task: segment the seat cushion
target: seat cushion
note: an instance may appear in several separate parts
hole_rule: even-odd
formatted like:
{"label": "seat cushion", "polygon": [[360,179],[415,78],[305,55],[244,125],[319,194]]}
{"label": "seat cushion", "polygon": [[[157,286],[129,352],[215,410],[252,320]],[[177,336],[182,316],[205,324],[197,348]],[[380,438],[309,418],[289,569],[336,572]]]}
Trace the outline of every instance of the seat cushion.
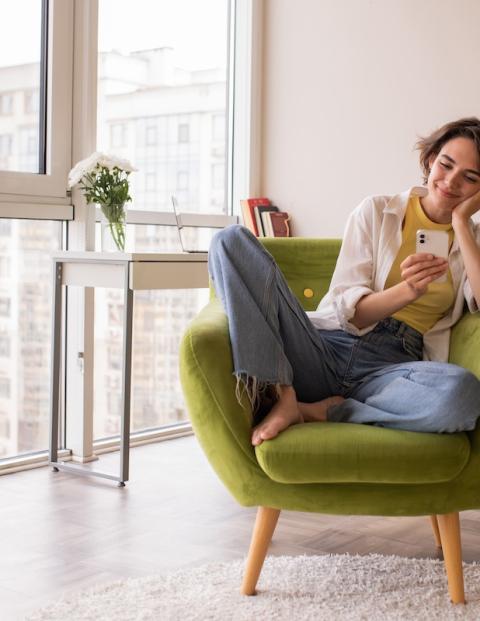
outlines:
{"label": "seat cushion", "polygon": [[401,431],[367,425],[343,423],[310,423],[291,426],[273,440],[265,441],[255,449],[258,463],[270,479],[283,483],[394,483],[399,484],[438,483],[452,480],[463,470],[470,456],[470,443],[466,433],[446,434],[436,434]]}

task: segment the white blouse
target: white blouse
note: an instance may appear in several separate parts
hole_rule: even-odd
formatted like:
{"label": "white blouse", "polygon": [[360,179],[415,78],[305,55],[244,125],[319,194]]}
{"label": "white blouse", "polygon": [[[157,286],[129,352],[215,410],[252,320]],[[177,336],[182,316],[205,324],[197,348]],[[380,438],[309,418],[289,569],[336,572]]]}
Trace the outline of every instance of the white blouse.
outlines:
{"label": "white blouse", "polygon": [[[422,197],[428,193],[425,187],[414,187],[393,197],[385,196],[368,197],[352,212],[347,222],[342,245],[328,293],[322,299],[316,311],[306,313],[316,327],[329,330],[342,329],[352,334],[362,335],[372,330],[377,322],[363,329],[357,329],[349,320],[354,316],[356,304],[364,296],[384,289],[386,280],[402,242],[402,224],[409,199],[412,193]],[[448,361],[450,329],[462,316],[465,299],[470,313],[479,311],[468,281],[457,240],[455,238],[449,256],[449,264],[455,292],[455,300],[449,312],[424,334],[424,360]],[[471,220],[470,224],[478,244],[480,245],[480,226]]]}

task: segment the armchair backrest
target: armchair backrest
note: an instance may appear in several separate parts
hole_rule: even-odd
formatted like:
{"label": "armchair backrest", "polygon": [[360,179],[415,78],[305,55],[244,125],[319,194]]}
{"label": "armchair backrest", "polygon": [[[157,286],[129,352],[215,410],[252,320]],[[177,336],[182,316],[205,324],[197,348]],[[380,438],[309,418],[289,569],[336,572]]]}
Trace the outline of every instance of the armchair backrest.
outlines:
{"label": "armchair backrest", "polygon": [[[314,310],[327,290],[340,248],[341,240],[333,239],[283,238],[262,238],[261,240],[269,252],[273,255],[294,292],[305,310]],[[472,314],[467,311],[460,321],[452,329],[449,361],[464,367],[471,371],[480,379],[480,313]],[[305,290],[310,295],[310,290],[314,292],[312,297],[305,297]]]}
{"label": "armchair backrest", "polygon": [[328,289],[338,256],[342,240],[335,239],[284,238],[260,238],[267,250],[272,254],[288,282],[290,287],[295,294],[305,310],[315,310]]}
{"label": "armchair backrest", "polygon": [[476,313],[472,314],[467,311],[460,320],[453,328],[451,334],[449,360],[450,362],[461,366],[473,372],[480,380],[480,313]]}

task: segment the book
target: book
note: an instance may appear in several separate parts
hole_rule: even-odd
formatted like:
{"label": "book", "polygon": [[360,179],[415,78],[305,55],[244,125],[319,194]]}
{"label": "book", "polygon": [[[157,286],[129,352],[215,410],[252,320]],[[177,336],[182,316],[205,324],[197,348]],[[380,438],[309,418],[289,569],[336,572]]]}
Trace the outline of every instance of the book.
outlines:
{"label": "book", "polygon": [[278,207],[271,205],[265,206],[259,205],[254,207],[254,211],[256,220],[257,228],[259,232],[258,236],[263,237],[267,236],[264,228],[262,218],[262,214],[266,212],[278,211]]}
{"label": "book", "polygon": [[248,228],[258,237],[260,233],[258,228],[254,210],[256,206],[268,206],[271,204],[269,198],[249,198],[240,200],[244,225]]}
{"label": "book", "polygon": [[274,237],[274,235],[270,217],[269,218],[269,214],[273,212],[270,212],[266,211],[261,213],[261,216],[264,233],[266,237]]}
{"label": "book", "polygon": [[289,224],[290,218],[289,214],[286,212],[279,212],[270,212],[268,215],[271,225],[274,238],[275,237],[290,237],[290,228]]}

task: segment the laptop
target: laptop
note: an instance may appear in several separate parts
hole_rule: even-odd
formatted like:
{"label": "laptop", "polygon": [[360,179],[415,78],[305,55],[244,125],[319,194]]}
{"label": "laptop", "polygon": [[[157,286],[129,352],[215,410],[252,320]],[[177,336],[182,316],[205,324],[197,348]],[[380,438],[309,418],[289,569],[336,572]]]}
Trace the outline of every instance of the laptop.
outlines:
{"label": "laptop", "polygon": [[202,249],[194,248],[190,247],[188,243],[185,243],[183,238],[182,231],[184,227],[180,222],[178,213],[178,203],[176,197],[172,194],[171,199],[173,210],[175,217],[176,225],[181,248],[183,252],[188,253],[207,253],[209,249]]}

